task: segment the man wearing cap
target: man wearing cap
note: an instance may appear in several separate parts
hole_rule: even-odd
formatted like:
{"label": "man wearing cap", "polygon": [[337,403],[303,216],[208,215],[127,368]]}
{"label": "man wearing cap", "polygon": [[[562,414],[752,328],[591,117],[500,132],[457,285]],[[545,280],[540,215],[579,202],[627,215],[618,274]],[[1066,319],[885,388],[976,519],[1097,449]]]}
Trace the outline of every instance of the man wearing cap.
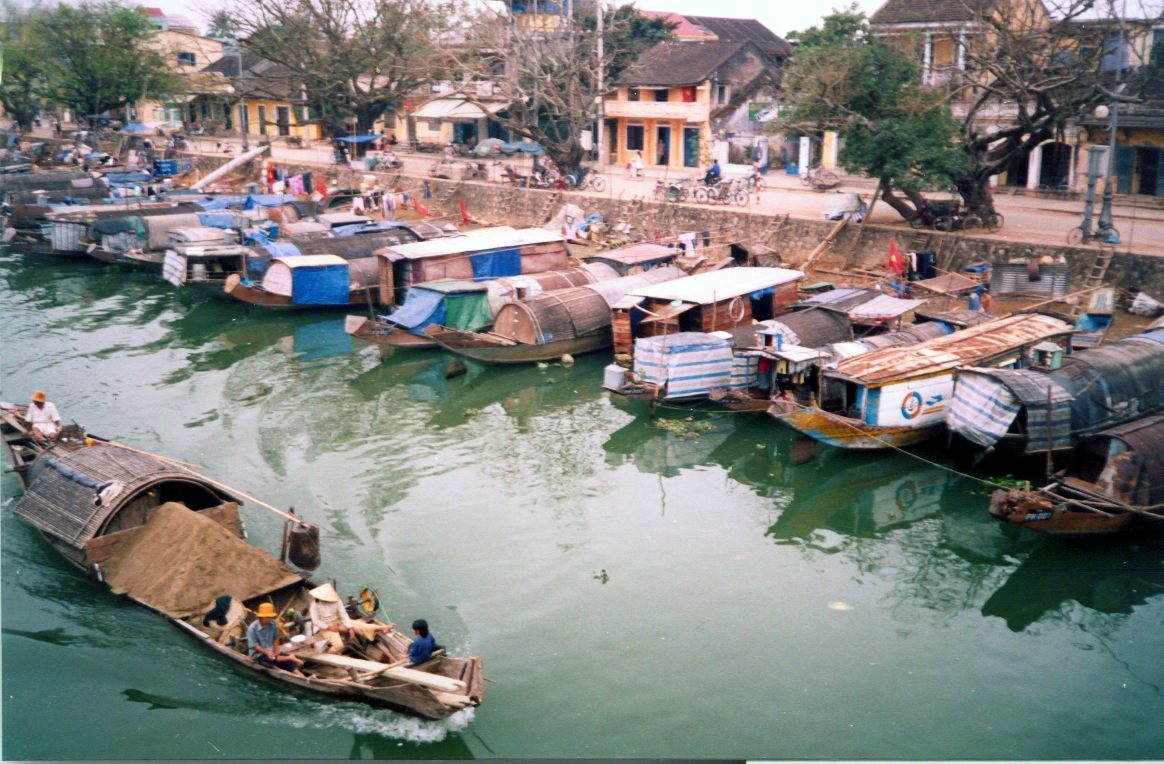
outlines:
{"label": "man wearing cap", "polygon": [[394,625],[351,619],[334,587],[329,582],[310,590],[312,601],[309,607],[309,614],[316,631],[329,642],[328,653],[339,654],[344,650],[344,633],[350,641],[358,635],[371,642],[380,633],[387,633],[393,630]]}
{"label": "man wearing cap", "polygon": [[262,665],[279,668],[300,677],[306,677],[299,669],[304,663],[302,659],[292,655],[280,654],[278,643],[279,627],[275,621],[277,614],[274,605],[268,601],[260,604],[256,612],[256,620],[249,625],[246,632],[249,656]]}
{"label": "man wearing cap", "polygon": [[46,394],[41,390],[36,390],[32,396],[32,402],[27,411],[26,418],[30,426],[32,438],[37,442],[41,443],[56,439],[61,429],[61,421],[59,413],[54,404],[47,401]]}

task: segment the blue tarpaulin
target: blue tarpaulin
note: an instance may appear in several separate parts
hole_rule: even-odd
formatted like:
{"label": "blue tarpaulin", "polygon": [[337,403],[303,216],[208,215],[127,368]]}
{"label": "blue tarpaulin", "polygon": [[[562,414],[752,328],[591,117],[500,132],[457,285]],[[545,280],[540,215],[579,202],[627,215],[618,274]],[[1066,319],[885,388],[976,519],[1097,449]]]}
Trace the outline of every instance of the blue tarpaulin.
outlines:
{"label": "blue tarpaulin", "polygon": [[370,221],[366,223],[361,223],[338,226],[332,229],[333,233],[338,236],[348,236],[379,232],[397,229],[407,227],[407,224],[399,221]]}
{"label": "blue tarpaulin", "polygon": [[417,288],[413,287],[407,291],[405,301],[401,307],[388,317],[388,321],[410,330],[443,321],[443,299],[445,295],[439,292]]}
{"label": "blue tarpaulin", "polygon": [[356,144],[369,143],[383,137],[378,134],[365,134],[367,135],[349,136],[344,136],[335,138],[336,141]]}
{"label": "blue tarpaulin", "polygon": [[205,211],[218,211],[230,208],[245,207],[252,210],[255,206],[264,207],[273,207],[298,201],[295,196],[280,194],[252,194],[247,196],[239,195],[220,195],[199,197],[193,200]]}
{"label": "blue tarpaulin", "polygon": [[296,245],[290,242],[270,242],[265,245],[265,248],[272,258],[278,258],[300,256],[301,252]]}
{"label": "blue tarpaulin", "polygon": [[474,280],[479,281],[517,275],[521,274],[521,256],[520,249],[498,250],[473,254],[470,258]]}
{"label": "blue tarpaulin", "polygon": [[237,217],[234,213],[218,212],[202,212],[198,214],[200,224],[204,227],[226,229],[234,228],[237,223]]}
{"label": "blue tarpaulin", "polygon": [[545,150],[540,144],[532,142],[521,141],[505,143],[500,146],[501,152],[510,155],[518,153],[531,154],[537,154],[541,153]]}
{"label": "blue tarpaulin", "polygon": [[347,263],[316,266],[294,269],[292,276],[292,303],[299,305],[341,305],[349,303],[349,280]]}

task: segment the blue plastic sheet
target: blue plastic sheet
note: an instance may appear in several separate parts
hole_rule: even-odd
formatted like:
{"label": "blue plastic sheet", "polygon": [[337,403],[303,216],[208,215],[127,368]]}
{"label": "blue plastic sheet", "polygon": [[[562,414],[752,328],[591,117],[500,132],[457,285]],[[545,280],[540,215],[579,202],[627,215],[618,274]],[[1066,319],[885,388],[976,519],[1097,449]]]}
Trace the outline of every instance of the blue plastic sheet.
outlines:
{"label": "blue plastic sheet", "polygon": [[517,275],[521,274],[521,255],[520,250],[515,248],[507,250],[497,250],[470,255],[470,261],[475,281],[485,280]]}
{"label": "blue plastic sheet", "polygon": [[299,305],[343,305],[349,303],[349,280],[347,263],[295,269],[292,275],[292,303]]}
{"label": "blue plastic sheet", "polygon": [[233,228],[237,222],[235,213],[217,212],[200,212],[198,215],[200,223],[203,227],[226,229]]}
{"label": "blue plastic sheet", "polygon": [[366,135],[350,136],[344,136],[335,138],[336,141],[356,144],[369,143],[383,137],[378,134],[364,134]]}
{"label": "blue plastic sheet", "polygon": [[279,258],[300,256],[301,252],[296,245],[290,242],[282,241],[284,242],[271,242],[264,246],[272,258]]}
{"label": "blue plastic sheet", "polygon": [[[426,289],[412,288],[407,291],[404,304],[386,319],[390,322],[410,330],[417,329],[443,320],[443,302],[444,294]],[[442,313],[439,321],[436,314]]]}

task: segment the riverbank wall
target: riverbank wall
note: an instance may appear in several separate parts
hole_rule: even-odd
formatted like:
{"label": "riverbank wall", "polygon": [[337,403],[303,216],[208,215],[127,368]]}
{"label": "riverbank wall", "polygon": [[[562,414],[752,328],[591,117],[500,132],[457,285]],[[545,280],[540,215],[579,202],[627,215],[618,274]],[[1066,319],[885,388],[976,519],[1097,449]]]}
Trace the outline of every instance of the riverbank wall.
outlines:
{"label": "riverbank wall", "polygon": [[[887,225],[847,223],[825,244],[837,225],[835,221],[794,218],[788,215],[753,212],[743,207],[701,204],[678,204],[643,198],[523,188],[495,182],[453,180],[361,171],[333,166],[323,170],[337,187],[356,188],[369,175],[383,188],[398,189],[421,198],[424,206],[438,216],[459,217],[462,202],[469,217],[481,223],[532,226],[545,225],[566,203],[578,206],[586,217],[598,213],[607,227],[606,237],[610,244],[669,236],[688,231],[704,232],[713,245],[729,249],[733,244],[748,253],[755,265],[798,267],[811,258],[812,266],[825,275],[860,277],[864,271],[885,263],[892,240],[903,250],[935,252],[939,269],[952,272],[977,262],[1025,262],[1047,258],[1068,263],[1070,290],[1082,288],[1100,253],[1098,245],[1079,247],[1047,245],[1008,238],[1005,228],[993,234],[959,231],[946,233]],[[1121,251],[1117,245],[1104,281],[1118,288],[1164,296],[1164,258]],[[279,165],[290,174],[321,171],[320,166],[289,166]],[[203,173],[230,158],[202,157]]]}

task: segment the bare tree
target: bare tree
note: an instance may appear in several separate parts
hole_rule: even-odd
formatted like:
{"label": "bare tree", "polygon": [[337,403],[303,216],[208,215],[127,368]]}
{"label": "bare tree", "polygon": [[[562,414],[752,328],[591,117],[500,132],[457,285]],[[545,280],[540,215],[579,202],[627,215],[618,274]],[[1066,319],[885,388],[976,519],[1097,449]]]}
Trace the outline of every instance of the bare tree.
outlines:
{"label": "bare tree", "polygon": [[576,169],[584,157],[582,133],[596,128],[599,102],[617,69],[627,66],[643,50],[669,34],[670,26],[666,22],[646,20],[629,6],[606,10],[603,20],[605,78],[599,76],[597,18],[592,14],[550,15],[537,22],[528,16],[519,19],[506,11],[484,10],[453,29],[445,49],[445,70],[457,93],[469,102],[484,107],[506,104],[493,118],[514,133],[544,146],[553,160],[564,170]]}
{"label": "bare tree", "polygon": [[367,131],[384,112],[395,109],[430,80],[434,59],[433,39],[445,23],[447,8],[422,0],[235,0],[228,10],[243,49],[276,65],[267,72],[273,89],[282,92],[300,92],[317,120],[329,134],[342,134],[354,120],[357,131]]}

